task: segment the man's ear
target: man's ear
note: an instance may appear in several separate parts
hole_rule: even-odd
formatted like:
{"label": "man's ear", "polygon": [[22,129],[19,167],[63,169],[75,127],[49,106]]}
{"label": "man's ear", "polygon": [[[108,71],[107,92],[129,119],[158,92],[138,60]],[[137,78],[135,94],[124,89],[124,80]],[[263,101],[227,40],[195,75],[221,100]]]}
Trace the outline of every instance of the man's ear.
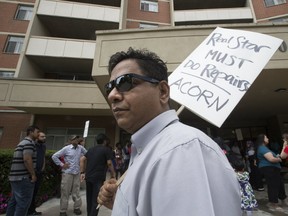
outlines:
{"label": "man's ear", "polygon": [[166,82],[168,81],[163,80],[162,81],[161,80],[159,84],[158,84],[160,92],[160,98],[163,103],[168,103],[170,96],[170,87],[168,83]]}

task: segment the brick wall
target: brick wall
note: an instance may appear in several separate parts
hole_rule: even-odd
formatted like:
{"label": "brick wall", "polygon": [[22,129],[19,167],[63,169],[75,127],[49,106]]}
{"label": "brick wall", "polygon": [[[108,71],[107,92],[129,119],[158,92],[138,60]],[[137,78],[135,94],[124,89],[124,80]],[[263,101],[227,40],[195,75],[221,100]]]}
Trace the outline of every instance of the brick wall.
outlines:
{"label": "brick wall", "polygon": [[265,4],[264,0],[253,0],[253,6],[256,18],[258,19],[256,20],[263,19],[278,16],[282,15],[286,15],[287,17],[288,11],[288,2],[284,4],[277,5],[268,7],[265,6]]}
{"label": "brick wall", "polygon": [[19,142],[21,137],[21,133],[22,133],[26,134],[26,130],[29,125],[30,125],[30,121],[32,116],[31,114],[21,113],[8,113],[2,112],[4,113],[0,113],[0,127],[3,128],[3,133],[1,137],[0,138],[0,149],[2,148],[3,149],[7,148],[14,149]]}
{"label": "brick wall", "polygon": [[127,19],[131,19],[129,24],[128,22],[127,24],[127,28],[137,28],[139,27],[139,23],[138,21],[138,25],[131,23],[131,20],[139,20],[143,22],[148,22],[150,21],[154,23],[156,22],[170,24],[171,19],[170,16],[170,3],[166,1],[158,1],[158,12],[154,12],[142,11],[140,9],[140,0],[134,0],[128,2],[127,15]]}

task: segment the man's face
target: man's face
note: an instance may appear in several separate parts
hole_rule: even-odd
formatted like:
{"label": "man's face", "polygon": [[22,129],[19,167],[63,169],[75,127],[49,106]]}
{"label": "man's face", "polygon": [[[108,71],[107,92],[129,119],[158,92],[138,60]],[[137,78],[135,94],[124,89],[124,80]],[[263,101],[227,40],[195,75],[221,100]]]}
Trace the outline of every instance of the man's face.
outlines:
{"label": "man's face", "polygon": [[[108,96],[108,100],[110,104],[115,118],[119,126],[131,134],[135,132],[160,113],[164,111],[161,102],[159,84],[154,84],[138,79],[134,79],[133,82],[135,85],[135,87],[128,91],[123,92],[119,92],[115,87]],[[145,75],[141,71],[138,65],[135,60],[131,59],[127,59],[122,61],[116,65],[111,74],[110,81],[114,80],[121,75],[132,73],[141,75]]]}
{"label": "man's face", "polygon": [[45,143],[46,139],[46,135],[44,133],[40,132],[37,139],[39,143]]}
{"label": "man's face", "polygon": [[76,138],[72,140],[71,139],[71,144],[76,147],[78,146],[79,140],[80,139]]}
{"label": "man's face", "polygon": [[36,140],[38,138],[39,134],[39,129],[35,129],[34,131],[29,134],[33,135],[31,136],[32,140]]}

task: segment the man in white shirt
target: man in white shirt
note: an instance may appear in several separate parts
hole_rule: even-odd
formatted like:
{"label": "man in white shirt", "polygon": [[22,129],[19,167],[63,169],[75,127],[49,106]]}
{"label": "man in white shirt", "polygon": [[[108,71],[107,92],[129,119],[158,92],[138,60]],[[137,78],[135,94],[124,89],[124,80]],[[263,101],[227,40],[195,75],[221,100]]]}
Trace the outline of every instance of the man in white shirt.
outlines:
{"label": "man in white shirt", "polygon": [[129,167],[124,180],[118,188],[115,179],[107,180],[102,187],[98,197],[98,203],[112,209],[112,216],[169,216],[182,215],[211,216],[215,215],[220,216],[232,215],[241,216],[239,185],[235,174],[226,157],[218,145],[204,133],[192,127],[182,124],[177,117],[175,110],[170,110],[169,101],[169,90],[167,68],[164,62],[154,53],[144,50],[134,50],[130,47],[127,52],[118,52],[110,58],[108,69],[110,76],[110,82],[105,85],[108,100],[119,127],[132,134],[132,149]]}

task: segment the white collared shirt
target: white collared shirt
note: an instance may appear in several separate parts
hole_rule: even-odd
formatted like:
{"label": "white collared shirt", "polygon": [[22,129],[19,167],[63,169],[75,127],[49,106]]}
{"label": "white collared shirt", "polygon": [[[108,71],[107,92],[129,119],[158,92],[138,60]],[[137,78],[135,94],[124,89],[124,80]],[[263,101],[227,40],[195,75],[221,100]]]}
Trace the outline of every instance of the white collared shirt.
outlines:
{"label": "white collared shirt", "polygon": [[190,215],[201,216],[225,216],[229,215],[237,216],[241,216],[241,205],[240,190],[236,175],[229,163],[226,157],[218,145],[202,132],[192,127],[180,123],[175,111],[171,110],[161,114],[152,120],[138,131],[131,136],[132,146],[132,152],[130,162],[130,166],[124,180],[118,189],[111,216],[173,216],[177,215],[182,216]]}

